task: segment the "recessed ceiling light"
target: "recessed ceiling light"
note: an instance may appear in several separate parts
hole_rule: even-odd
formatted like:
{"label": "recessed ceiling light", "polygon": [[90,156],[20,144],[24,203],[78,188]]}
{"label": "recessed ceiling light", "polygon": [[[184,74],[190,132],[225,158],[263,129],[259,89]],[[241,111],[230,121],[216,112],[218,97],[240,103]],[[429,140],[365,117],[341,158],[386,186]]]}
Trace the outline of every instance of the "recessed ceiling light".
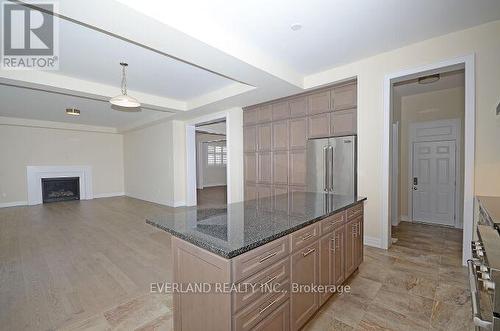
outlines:
{"label": "recessed ceiling light", "polygon": [[291,26],[291,30],[296,31],[300,30],[302,27],[302,25],[298,23],[293,24]]}
{"label": "recessed ceiling light", "polygon": [[66,110],[66,114],[75,116],[79,116],[80,114],[80,110],[75,108],[67,108]]}
{"label": "recessed ceiling light", "polygon": [[418,79],[418,83],[421,84],[428,84],[436,82],[440,79],[440,74],[433,74],[435,75],[431,75],[420,77]]}

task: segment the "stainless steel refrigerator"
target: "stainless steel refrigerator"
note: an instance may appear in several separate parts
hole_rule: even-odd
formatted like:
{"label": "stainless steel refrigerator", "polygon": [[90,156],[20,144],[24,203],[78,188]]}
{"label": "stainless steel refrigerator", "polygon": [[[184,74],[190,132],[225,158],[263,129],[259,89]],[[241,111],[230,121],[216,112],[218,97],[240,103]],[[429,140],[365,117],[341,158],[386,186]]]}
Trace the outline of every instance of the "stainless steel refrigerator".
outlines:
{"label": "stainless steel refrigerator", "polygon": [[311,192],[325,192],[344,195],[357,195],[357,143],[356,136],[344,136],[342,137],[328,138],[310,139],[307,144],[307,190]]}

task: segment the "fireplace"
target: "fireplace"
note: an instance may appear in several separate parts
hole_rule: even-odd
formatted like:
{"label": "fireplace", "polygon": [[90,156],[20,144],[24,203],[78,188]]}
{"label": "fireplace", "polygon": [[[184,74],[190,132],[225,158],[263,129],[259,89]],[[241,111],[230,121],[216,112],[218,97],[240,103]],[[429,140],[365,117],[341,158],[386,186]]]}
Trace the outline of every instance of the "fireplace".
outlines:
{"label": "fireplace", "polygon": [[42,193],[43,203],[55,202],[59,201],[78,200],[80,199],[80,194],[79,190],[80,186],[79,181],[79,177],[60,177],[56,178],[41,178],[42,189]]}

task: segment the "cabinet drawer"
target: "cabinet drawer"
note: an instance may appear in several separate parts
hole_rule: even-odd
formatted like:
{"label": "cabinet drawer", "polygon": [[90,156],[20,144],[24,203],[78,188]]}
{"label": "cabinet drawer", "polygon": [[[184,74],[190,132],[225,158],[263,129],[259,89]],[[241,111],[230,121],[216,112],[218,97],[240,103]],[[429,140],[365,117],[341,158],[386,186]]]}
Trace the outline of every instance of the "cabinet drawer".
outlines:
{"label": "cabinet drawer", "polygon": [[275,310],[268,316],[259,323],[253,330],[256,331],[290,331],[290,307],[289,300],[288,300],[279,307]]}
{"label": "cabinet drawer", "polygon": [[345,221],[345,212],[342,212],[335,214],[326,218],[320,222],[321,234],[325,234],[333,230],[344,223]]}
{"label": "cabinet drawer", "polygon": [[363,215],[363,204],[361,203],[358,204],[352,207],[347,210],[347,219],[348,221],[353,219],[359,216]]}
{"label": "cabinet drawer", "polygon": [[289,288],[290,282],[288,279],[277,290],[276,292],[263,296],[249,305],[234,316],[233,321],[233,329],[239,331],[244,331],[251,330],[261,321],[272,313],[288,300],[290,295],[288,290],[284,290],[285,288]]}
{"label": "cabinet drawer", "polygon": [[302,248],[316,241],[319,237],[319,224],[315,223],[297,231],[291,234],[290,235],[290,246],[292,251]]}
{"label": "cabinet drawer", "polygon": [[[271,266],[244,280],[243,282],[248,285],[248,292],[233,292],[233,311],[235,312],[247,306],[252,302],[265,295],[269,294],[269,290],[274,286],[280,286],[277,284],[283,284],[290,276],[290,262],[288,258],[285,258],[275,265]],[[290,289],[286,288],[287,292]]]}
{"label": "cabinet drawer", "polygon": [[237,282],[263,269],[272,265],[288,255],[289,253],[289,240],[288,235],[284,237],[276,240],[238,256],[233,259],[232,267],[233,273],[233,281]]}

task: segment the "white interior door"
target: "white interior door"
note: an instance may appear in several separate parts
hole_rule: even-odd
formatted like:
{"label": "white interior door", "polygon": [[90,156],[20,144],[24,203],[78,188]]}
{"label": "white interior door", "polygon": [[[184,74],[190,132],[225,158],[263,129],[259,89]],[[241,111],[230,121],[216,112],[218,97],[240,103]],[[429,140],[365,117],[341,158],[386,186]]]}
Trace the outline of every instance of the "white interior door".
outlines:
{"label": "white interior door", "polygon": [[453,226],[455,217],[456,161],[455,157],[456,151],[455,141],[435,141],[431,142],[415,142],[413,145],[413,180],[412,184],[413,216],[412,220]]}

